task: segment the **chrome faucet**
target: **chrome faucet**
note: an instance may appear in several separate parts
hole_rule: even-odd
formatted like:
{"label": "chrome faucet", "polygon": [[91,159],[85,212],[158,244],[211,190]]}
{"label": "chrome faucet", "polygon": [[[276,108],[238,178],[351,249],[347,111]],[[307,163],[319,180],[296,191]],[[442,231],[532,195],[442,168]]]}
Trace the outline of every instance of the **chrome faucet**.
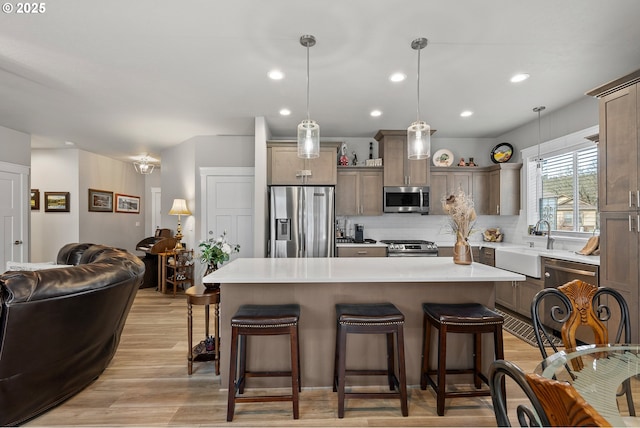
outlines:
{"label": "chrome faucet", "polygon": [[536,224],[534,228],[535,232],[539,232],[539,227],[541,223],[542,223],[546,224],[547,228],[547,240],[546,249],[551,250],[553,249],[553,243],[555,239],[551,237],[551,231],[550,224],[548,221],[544,220],[539,220]]}

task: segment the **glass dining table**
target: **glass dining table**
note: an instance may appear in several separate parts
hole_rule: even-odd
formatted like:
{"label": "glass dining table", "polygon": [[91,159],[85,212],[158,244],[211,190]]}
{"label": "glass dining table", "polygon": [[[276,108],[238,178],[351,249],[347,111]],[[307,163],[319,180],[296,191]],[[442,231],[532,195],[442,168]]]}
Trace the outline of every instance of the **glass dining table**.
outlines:
{"label": "glass dining table", "polygon": [[[597,410],[612,426],[640,426],[640,380],[638,376],[640,372],[640,345],[615,345],[587,345],[561,351],[548,357],[537,366],[534,372],[545,377],[569,382],[591,406]],[[623,383],[628,379],[632,398],[638,417],[630,416],[629,408],[626,395],[618,395],[621,390]]]}

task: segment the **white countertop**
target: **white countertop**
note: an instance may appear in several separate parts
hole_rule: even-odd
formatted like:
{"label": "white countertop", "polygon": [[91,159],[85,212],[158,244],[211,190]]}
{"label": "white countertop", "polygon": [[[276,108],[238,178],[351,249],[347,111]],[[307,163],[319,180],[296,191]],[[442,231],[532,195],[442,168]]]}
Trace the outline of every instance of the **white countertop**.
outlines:
{"label": "white countertop", "polygon": [[527,252],[536,252],[542,257],[564,260],[600,266],[600,256],[590,255],[588,256],[577,254],[573,251],[560,249],[548,250],[545,248],[536,247],[532,248],[521,245],[509,243],[483,242],[478,244],[480,248],[485,247],[497,249],[502,248],[507,248],[514,249],[521,248]]}
{"label": "white countertop", "polygon": [[526,276],[476,263],[469,265],[458,265],[453,262],[451,257],[366,257],[364,258],[240,258],[230,262],[211,274],[204,277],[203,281],[209,283],[327,283],[398,282],[453,282],[524,281]]}

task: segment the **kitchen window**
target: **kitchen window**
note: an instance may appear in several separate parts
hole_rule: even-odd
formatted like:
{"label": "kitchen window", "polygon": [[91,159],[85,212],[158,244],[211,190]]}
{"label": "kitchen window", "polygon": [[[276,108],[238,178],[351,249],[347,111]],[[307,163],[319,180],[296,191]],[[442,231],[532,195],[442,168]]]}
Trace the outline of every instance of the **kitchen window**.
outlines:
{"label": "kitchen window", "polygon": [[[555,233],[592,233],[599,229],[597,199],[598,195],[597,180],[597,145],[585,137],[598,133],[597,126],[573,134],[524,149],[521,154],[526,161],[526,200],[528,224],[535,224],[539,220],[547,220]],[[538,162],[538,148],[542,160]]]}

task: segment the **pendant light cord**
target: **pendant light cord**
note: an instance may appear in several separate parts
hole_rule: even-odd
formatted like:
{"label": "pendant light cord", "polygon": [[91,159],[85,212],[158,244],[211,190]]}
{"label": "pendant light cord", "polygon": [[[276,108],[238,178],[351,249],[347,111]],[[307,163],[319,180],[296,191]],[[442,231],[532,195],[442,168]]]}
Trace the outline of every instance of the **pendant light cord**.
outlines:
{"label": "pendant light cord", "polygon": [[416,121],[420,121],[420,61],[420,55],[421,49],[418,49],[418,57],[417,78],[417,117]]}
{"label": "pendant light cord", "polygon": [[309,67],[309,46],[307,43],[306,47],[307,55],[307,121],[311,120],[310,119],[309,104],[310,93],[309,86],[310,88]]}

